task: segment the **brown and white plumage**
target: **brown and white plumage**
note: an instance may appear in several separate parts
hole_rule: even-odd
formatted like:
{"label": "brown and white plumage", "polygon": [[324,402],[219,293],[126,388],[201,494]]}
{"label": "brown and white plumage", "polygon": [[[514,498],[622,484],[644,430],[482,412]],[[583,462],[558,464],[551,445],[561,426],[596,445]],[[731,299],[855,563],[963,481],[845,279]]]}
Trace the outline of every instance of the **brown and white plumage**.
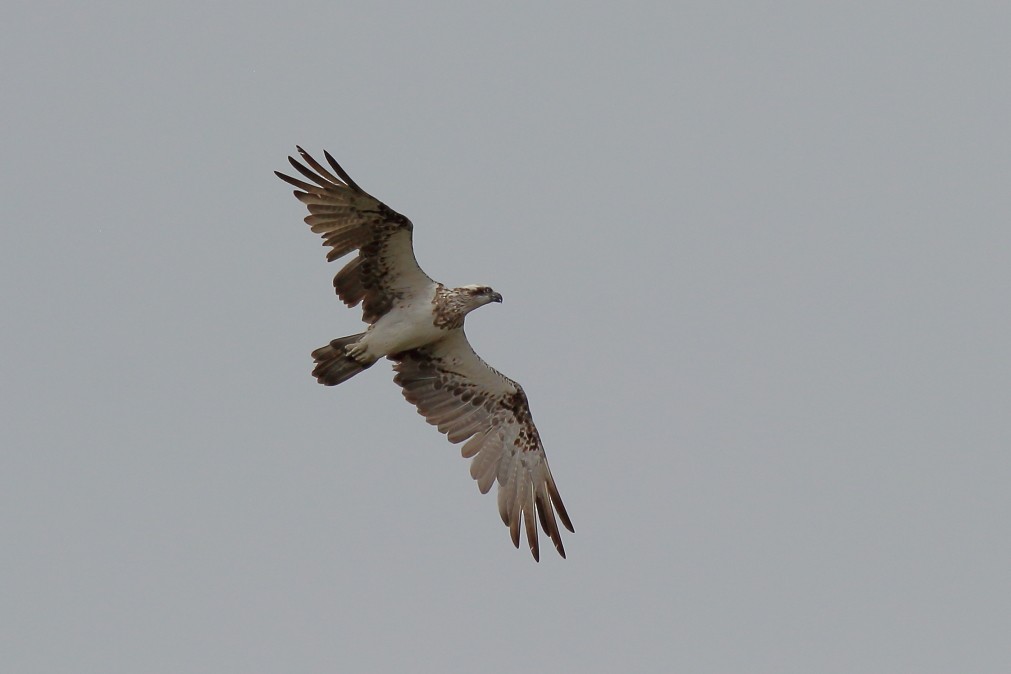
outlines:
{"label": "brown and white plumage", "polygon": [[328,152],[324,154],[332,172],[298,147],[303,163],[289,156],[289,161],[306,181],[277,172],[278,177],[298,188],[294,194],[311,212],[305,220],[331,249],[327,257],[332,261],[357,250],[357,255],[337,273],[333,283],[339,297],[349,306],[363,305],[363,320],[370,325],[364,333],[336,339],[312,353],[316,364],[313,373],[322,384],[333,385],[346,381],[384,356],[395,362],[395,381],[402,387],[405,398],[454,443],[466,442],[461,450],[464,458],[472,458],[471,474],[484,494],[498,481],[499,512],[517,548],[523,527],[532,555],[539,560],[538,522],[563,558],[565,554],[557,521],[574,530],[557,491],[522,387],[481,361],[470,345],[463,330],[466,314],[484,304],[501,301],[500,295],[484,285],[449,289],[431,279],[420,268],[413,253],[411,221],[361,190]]}
{"label": "brown and white plumage", "polygon": [[573,529],[550,472],[540,438],[532,419],[525,393],[519,385],[486,364],[472,349],[463,331],[459,329],[435,343],[395,356],[396,383],[402,386],[405,398],[416,405],[420,413],[454,443],[466,441],[462,449],[463,458],[472,458],[470,471],[482,493],[487,493],[495,482],[499,483],[499,510],[503,521],[509,528],[514,545],[519,546],[521,517],[525,523],[527,540],[535,559],[539,557],[536,517],[560,554],[566,556],[554,512],[566,528]]}
{"label": "brown and white plumage", "polygon": [[306,206],[310,214],[304,219],[312,231],[322,235],[324,244],[331,247],[326,260],[334,261],[358,249],[358,254],[339,271],[334,279],[334,287],[339,297],[350,307],[363,303],[363,320],[371,324],[388,311],[395,300],[431,283],[431,279],[421,270],[414,255],[412,240],[413,225],[408,219],[365,192],[348,176],[328,152],[324,152],[326,159],[339,177],[335,176],[298,146],[299,154],[309,167],[289,156],[290,164],[311,183],[274,171],[279,178],[299,188],[293,195]]}

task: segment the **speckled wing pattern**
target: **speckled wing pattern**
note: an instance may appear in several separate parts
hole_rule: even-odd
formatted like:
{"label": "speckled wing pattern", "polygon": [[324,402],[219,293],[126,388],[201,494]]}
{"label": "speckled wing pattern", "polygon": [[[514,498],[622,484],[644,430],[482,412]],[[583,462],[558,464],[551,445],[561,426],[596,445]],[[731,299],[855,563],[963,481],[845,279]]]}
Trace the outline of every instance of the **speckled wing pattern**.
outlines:
{"label": "speckled wing pattern", "polygon": [[556,516],[569,531],[574,531],[551,474],[537,430],[534,425],[525,394],[520,386],[485,363],[473,350],[461,328],[431,345],[389,357],[395,361],[396,378],[406,399],[417,406],[419,412],[454,443],[464,442],[461,455],[472,460],[470,470],[482,493],[487,493],[495,482],[499,483],[498,500],[500,515],[509,529],[514,546],[519,547],[521,521],[525,528],[527,541],[534,558],[539,560],[537,521],[563,558],[565,553]]}
{"label": "speckled wing pattern", "polygon": [[308,182],[277,172],[277,176],[297,188],[293,195],[306,205],[310,214],[304,219],[312,231],[322,235],[324,245],[332,247],[326,258],[331,262],[357,250],[358,254],[337,273],[334,279],[334,287],[341,300],[350,308],[362,303],[364,321],[371,324],[387,312],[395,300],[411,296],[430,286],[432,281],[420,268],[414,255],[412,240],[412,222],[362,190],[326,151],[325,157],[335,175],[298,146],[298,151],[304,164],[289,155],[289,162]]}

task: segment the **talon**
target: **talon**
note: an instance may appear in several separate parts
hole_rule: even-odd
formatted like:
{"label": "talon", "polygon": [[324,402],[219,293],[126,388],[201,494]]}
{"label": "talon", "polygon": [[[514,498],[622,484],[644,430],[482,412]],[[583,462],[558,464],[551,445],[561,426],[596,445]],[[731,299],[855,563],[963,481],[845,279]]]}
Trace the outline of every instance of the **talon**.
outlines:
{"label": "talon", "polygon": [[363,363],[367,360],[367,350],[365,346],[360,343],[354,343],[345,346],[345,352],[347,356],[358,362]]}

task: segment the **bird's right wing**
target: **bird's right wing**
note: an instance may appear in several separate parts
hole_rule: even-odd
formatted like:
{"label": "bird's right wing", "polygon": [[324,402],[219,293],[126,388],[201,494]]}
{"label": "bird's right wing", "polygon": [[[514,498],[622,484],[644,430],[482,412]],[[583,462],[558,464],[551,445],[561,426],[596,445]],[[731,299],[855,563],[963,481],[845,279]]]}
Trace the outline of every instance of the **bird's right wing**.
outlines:
{"label": "bird's right wing", "polygon": [[430,291],[433,281],[420,268],[414,254],[412,240],[413,225],[408,219],[365,192],[353,181],[328,152],[323,152],[335,175],[299,147],[298,151],[305,165],[289,155],[289,162],[308,182],[274,171],[278,177],[296,187],[295,197],[306,205],[310,214],[304,219],[314,232],[322,235],[324,245],[332,247],[326,258],[333,261],[355,250],[359,253],[338,272],[334,279],[334,286],[339,297],[350,307],[363,303],[363,321],[372,323],[387,312],[397,299],[419,296]]}

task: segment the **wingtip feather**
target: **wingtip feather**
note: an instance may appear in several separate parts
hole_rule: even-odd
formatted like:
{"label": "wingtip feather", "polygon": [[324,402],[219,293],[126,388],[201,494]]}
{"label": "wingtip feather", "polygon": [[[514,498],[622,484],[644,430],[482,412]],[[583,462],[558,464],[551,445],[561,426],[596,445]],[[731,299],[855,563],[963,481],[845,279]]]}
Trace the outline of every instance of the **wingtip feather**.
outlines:
{"label": "wingtip feather", "polygon": [[575,531],[568,514],[558,492],[556,485],[554,483],[553,479],[549,478],[547,482],[547,488],[549,497],[557,513],[563,524],[570,532],[575,533]]}
{"label": "wingtip feather", "polygon": [[327,161],[347,185],[358,192],[364,192],[339,164],[327,150],[324,150],[324,155]]}

